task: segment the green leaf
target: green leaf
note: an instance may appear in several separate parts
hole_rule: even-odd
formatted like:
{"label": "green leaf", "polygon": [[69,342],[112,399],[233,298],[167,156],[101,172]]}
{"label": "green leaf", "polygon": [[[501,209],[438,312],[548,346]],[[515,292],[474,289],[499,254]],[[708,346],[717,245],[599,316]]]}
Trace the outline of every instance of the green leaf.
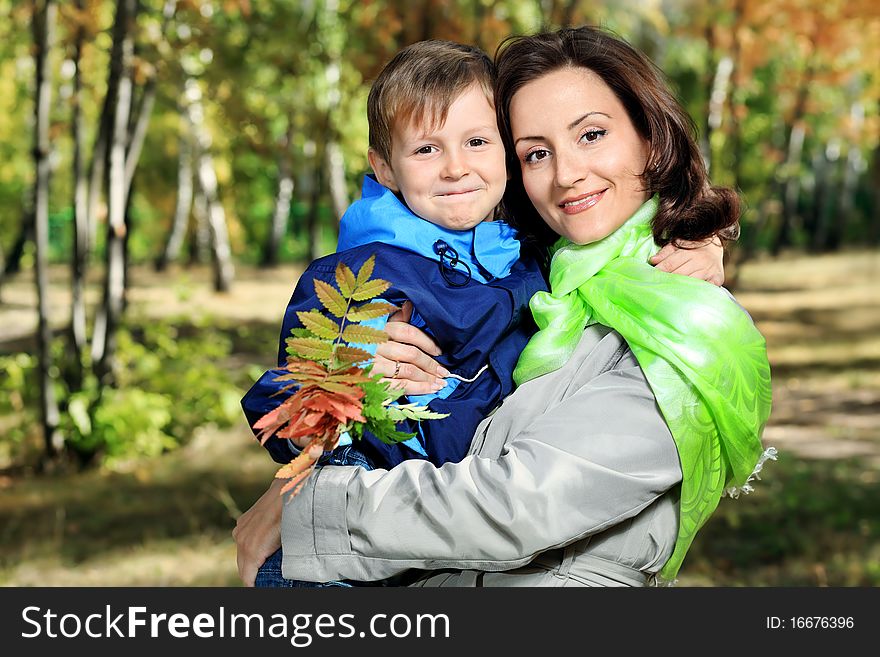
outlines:
{"label": "green leaf", "polygon": [[370,256],[362,266],[357,275],[356,282],[358,287],[368,282],[374,270],[375,264],[375,256]]}
{"label": "green leaf", "polygon": [[304,327],[311,331],[315,336],[332,340],[339,336],[340,327],[337,323],[316,310],[306,312],[298,311],[297,315]]}
{"label": "green leaf", "polygon": [[354,322],[360,322],[365,320],[378,318],[396,312],[399,308],[391,304],[384,302],[372,302],[353,307],[348,313],[347,320]]}
{"label": "green leaf", "polygon": [[356,279],[352,271],[348,266],[341,262],[337,266],[335,273],[337,285],[341,293],[346,297],[350,297],[357,285]]}
{"label": "green leaf", "polygon": [[391,286],[390,282],[380,279],[373,279],[359,286],[352,295],[352,299],[358,301],[362,301],[374,298],[386,291]]}
{"label": "green leaf", "polygon": [[386,342],[389,338],[388,334],[384,331],[355,324],[347,326],[342,335],[342,339],[349,343],[362,344],[378,344]]}
{"label": "green leaf", "polygon": [[432,411],[427,406],[419,406],[413,403],[401,405],[391,405],[387,406],[386,411],[389,418],[399,421],[406,419],[420,420],[429,419],[442,419],[449,416],[449,414],[439,413]]}
{"label": "green leaf", "polygon": [[314,286],[316,294],[324,307],[330,312],[337,317],[343,317],[348,307],[348,302],[338,291],[329,284],[321,280],[315,279]]}
{"label": "green leaf", "polygon": [[336,358],[343,363],[353,364],[369,360],[372,358],[372,354],[364,350],[358,348],[347,346],[341,346],[336,349]]}
{"label": "green leaf", "polygon": [[81,435],[88,436],[92,430],[92,425],[88,410],[88,404],[86,399],[82,396],[76,396],[72,395],[68,405],[68,413],[75,426]]}
{"label": "green leaf", "polygon": [[313,333],[306,328],[298,327],[291,329],[291,335],[294,337],[315,337]]}
{"label": "green leaf", "polygon": [[386,431],[378,431],[371,429],[371,432],[381,441],[386,444],[393,444],[406,441],[416,435],[413,433],[400,432],[396,430]]}
{"label": "green leaf", "polygon": [[318,338],[291,338],[287,340],[287,349],[289,353],[294,353],[304,358],[320,361],[329,359],[332,354],[332,343]]}

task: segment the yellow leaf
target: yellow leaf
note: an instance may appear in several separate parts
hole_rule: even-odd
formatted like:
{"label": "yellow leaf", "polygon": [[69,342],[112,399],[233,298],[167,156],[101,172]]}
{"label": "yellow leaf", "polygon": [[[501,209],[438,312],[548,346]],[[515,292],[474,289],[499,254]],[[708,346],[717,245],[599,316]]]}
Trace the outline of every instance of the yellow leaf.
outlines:
{"label": "yellow leaf", "polygon": [[362,285],[368,282],[374,270],[375,262],[375,256],[370,256],[362,266],[357,275],[356,282],[358,286]]}
{"label": "yellow leaf", "polygon": [[358,322],[381,317],[396,312],[399,308],[391,304],[383,302],[372,302],[357,306],[350,310],[347,316],[348,321]]}
{"label": "yellow leaf", "polygon": [[319,337],[333,340],[339,335],[340,326],[331,319],[316,310],[306,312],[298,311],[297,315],[304,327]]}
{"label": "yellow leaf", "polygon": [[329,284],[321,280],[315,279],[314,284],[315,291],[323,306],[330,312],[337,317],[343,317],[347,309],[348,304],[345,298],[335,289]]}
{"label": "yellow leaf", "polygon": [[388,341],[389,337],[385,331],[354,324],[356,325],[348,325],[342,335],[343,340],[350,343],[363,344],[379,344]]}
{"label": "yellow leaf", "polygon": [[341,293],[346,297],[350,297],[357,285],[356,279],[352,271],[348,266],[341,262],[337,266],[335,274],[337,285]]}
{"label": "yellow leaf", "polygon": [[357,301],[362,301],[374,298],[387,290],[391,286],[390,282],[380,279],[374,279],[358,286],[352,296],[352,298]]}
{"label": "yellow leaf", "polygon": [[291,338],[287,340],[287,348],[302,357],[313,360],[325,360],[330,358],[332,354],[332,344],[323,340],[315,338]]}

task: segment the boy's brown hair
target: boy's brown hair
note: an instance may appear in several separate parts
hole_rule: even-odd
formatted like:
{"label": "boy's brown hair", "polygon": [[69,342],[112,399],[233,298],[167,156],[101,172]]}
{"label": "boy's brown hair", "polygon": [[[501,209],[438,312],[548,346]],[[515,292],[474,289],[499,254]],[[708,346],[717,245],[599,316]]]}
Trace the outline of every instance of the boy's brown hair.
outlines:
{"label": "boy's brown hair", "polygon": [[449,108],[459,95],[474,83],[478,83],[493,107],[494,64],[487,54],[476,47],[442,40],[427,40],[414,43],[397,53],[384,67],[371,87],[367,103],[370,147],[386,162],[391,162],[392,133],[395,126],[419,118],[429,130],[442,124],[446,118]]}

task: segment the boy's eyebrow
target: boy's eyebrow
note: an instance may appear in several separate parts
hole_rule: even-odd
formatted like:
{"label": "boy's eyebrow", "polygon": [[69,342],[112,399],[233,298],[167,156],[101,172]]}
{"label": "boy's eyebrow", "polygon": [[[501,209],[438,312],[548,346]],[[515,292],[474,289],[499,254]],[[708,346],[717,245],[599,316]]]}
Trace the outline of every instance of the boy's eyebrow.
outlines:
{"label": "boy's eyebrow", "polygon": [[[483,124],[485,125],[480,125],[469,128],[466,132],[498,131],[497,125]],[[432,137],[435,131],[423,131],[414,137],[413,141],[420,141]]]}
{"label": "boy's eyebrow", "polygon": [[[586,119],[594,115],[601,115],[611,119],[612,117],[605,112],[597,111],[591,111],[586,113],[570,123],[567,127],[567,130],[572,130]],[[515,140],[514,145],[518,144],[521,141],[541,141],[545,139],[543,136],[539,136],[527,136],[521,137]]]}

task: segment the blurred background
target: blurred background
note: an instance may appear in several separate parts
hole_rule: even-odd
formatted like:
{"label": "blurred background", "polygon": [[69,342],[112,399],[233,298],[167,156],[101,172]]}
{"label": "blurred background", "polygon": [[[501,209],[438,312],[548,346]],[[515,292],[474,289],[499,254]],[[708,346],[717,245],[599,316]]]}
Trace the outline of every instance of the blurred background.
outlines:
{"label": "blurred background", "polygon": [[491,53],[506,35],[581,23],[604,24],[649,54],[665,73],[695,121],[713,181],[739,189],[746,203],[741,239],[729,247],[726,281],[766,335],[774,375],[774,411],[763,439],[780,450],[751,495],[723,502],[686,559],[679,583],[694,586],[872,586],[880,584],[880,25],[880,5],[874,0],[123,0],[0,0],[0,585],[238,585],[231,527],[266,486],[275,468],[245,424],[238,401],[258,375],[274,363],[282,310],[305,263],[334,249],[338,219],[358,192],[367,164],[366,98],[371,80],[396,50],[419,39],[442,38],[477,44]]}

